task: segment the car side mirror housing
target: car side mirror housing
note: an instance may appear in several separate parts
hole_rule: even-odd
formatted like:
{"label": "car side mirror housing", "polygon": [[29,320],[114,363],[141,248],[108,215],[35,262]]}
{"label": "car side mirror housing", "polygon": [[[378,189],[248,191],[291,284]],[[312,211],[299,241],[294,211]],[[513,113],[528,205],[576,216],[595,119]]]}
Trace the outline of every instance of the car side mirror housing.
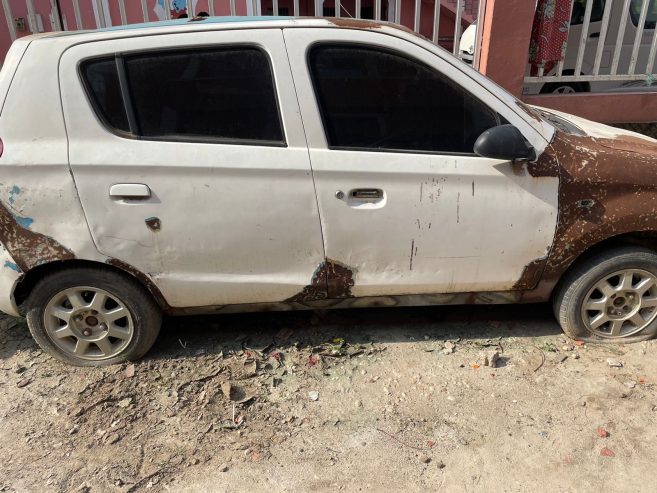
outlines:
{"label": "car side mirror housing", "polygon": [[514,126],[510,124],[504,124],[489,129],[485,131],[479,136],[474,145],[474,152],[481,157],[511,161],[524,160],[533,162],[536,158],[536,153],[534,149],[526,140],[518,129]]}

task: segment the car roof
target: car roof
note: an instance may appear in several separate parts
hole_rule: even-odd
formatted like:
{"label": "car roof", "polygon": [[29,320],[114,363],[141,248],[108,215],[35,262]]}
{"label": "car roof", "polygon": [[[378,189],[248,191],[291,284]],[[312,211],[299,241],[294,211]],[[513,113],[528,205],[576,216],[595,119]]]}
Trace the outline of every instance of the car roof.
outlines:
{"label": "car roof", "polygon": [[177,19],[131,24],[91,30],[61,31],[42,33],[24,37],[25,41],[36,40],[45,40],[53,38],[73,38],[77,42],[100,38],[107,39],[139,36],[146,35],[221,29],[258,29],[268,27],[278,28],[293,27],[339,27],[357,29],[373,29],[390,28],[416,34],[403,26],[383,21],[347,18],[266,16],[217,16],[213,17],[198,17]]}

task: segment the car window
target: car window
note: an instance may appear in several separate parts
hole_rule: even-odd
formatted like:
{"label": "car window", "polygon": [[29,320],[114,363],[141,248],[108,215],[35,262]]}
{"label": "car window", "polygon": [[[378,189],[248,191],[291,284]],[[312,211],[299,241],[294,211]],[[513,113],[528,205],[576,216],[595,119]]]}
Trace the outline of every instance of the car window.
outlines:
{"label": "car window", "polygon": [[[260,48],[239,47],[141,53],[85,63],[82,67],[82,74],[97,111],[105,122],[115,130],[128,131],[145,139],[228,142],[273,145],[284,145],[284,137],[269,57]],[[128,101],[127,118],[123,101]]]}
{"label": "car window", "polygon": [[[574,0],[572,10],[571,21],[571,25],[579,25],[583,24],[585,15],[586,3],[587,0]],[[597,22],[601,21],[604,13],[605,0],[593,0],[591,12],[590,22]]]}
{"label": "car window", "polygon": [[480,101],[431,67],[395,52],[359,45],[316,45],[309,52],[309,65],[329,147],[370,150],[395,150],[446,153],[472,153],[474,142],[483,131],[500,123],[499,117]]}
{"label": "car window", "polygon": [[118,130],[125,132],[129,132],[129,125],[123,100],[117,70],[116,61],[114,57],[89,61],[82,64],[81,69],[86,86],[97,112],[106,125]]}
{"label": "car window", "polygon": [[[645,29],[654,29],[657,21],[657,0],[645,0],[650,2],[648,6],[646,20],[644,26]],[[630,16],[633,24],[636,28],[639,22],[641,11],[643,6],[644,0],[636,0],[631,0],[630,7]]]}

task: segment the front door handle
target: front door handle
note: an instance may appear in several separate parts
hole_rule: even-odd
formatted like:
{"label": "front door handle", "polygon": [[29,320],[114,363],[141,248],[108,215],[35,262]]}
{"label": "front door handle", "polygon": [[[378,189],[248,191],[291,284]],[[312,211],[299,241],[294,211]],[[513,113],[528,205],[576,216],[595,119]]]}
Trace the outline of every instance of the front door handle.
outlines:
{"label": "front door handle", "polygon": [[151,191],[148,185],[137,183],[120,183],[110,186],[109,193],[110,197],[116,199],[146,199],[151,197]]}
{"label": "front door handle", "polygon": [[383,198],[383,190],[374,188],[365,188],[359,189],[352,190],[351,195],[353,198],[363,200],[374,200]]}

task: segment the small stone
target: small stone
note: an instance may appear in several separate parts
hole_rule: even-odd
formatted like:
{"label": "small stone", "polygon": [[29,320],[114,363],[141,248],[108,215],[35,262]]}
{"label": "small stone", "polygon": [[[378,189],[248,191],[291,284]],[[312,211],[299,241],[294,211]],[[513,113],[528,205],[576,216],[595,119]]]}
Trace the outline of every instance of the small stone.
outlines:
{"label": "small stone", "polygon": [[625,386],[631,389],[635,388],[636,386],[636,381],[628,381],[624,383]]}
{"label": "small stone", "polygon": [[79,430],[79,426],[78,425],[74,425],[68,432],[69,436],[70,435],[76,434]]}
{"label": "small stone", "polygon": [[478,360],[481,365],[486,366],[493,368],[497,367],[500,356],[499,350],[496,349],[491,351],[486,352],[482,351],[479,354],[479,358]]}
{"label": "small stone", "polygon": [[134,377],[135,373],[135,365],[133,364],[131,364],[127,366],[125,370],[125,376],[126,378],[130,378]]}
{"label": "small stone", "polygon": [[122,408],[126,408],[129,407],[132,402],[132,398],[128,397],[120,400],[117,405]]}
{"label": "small stone", "polygon": [[440,461],[436,462],[436,466],[440,469],[444,469],[446,466],[443,462],[442,460],[438,460]]}
{"label": "small stone", "polygon": [[221,464],[218,469],[220,473],[221,472],[227,472],[229,469],[228,465],[224,463],[225,464]]}
{"label": "small stone", "polygon": [[580,359],[580,354],[578,352],[574,352],[573,356],[572,356],[574,360]]}
{"label": "small stone", "polygon": [[107,443],[111,445],[116,443],[120,440],[120,436],[118,434],[114,433],[114,434],[109,435],[106,441]]}
{"label": "small stone", "polygon": [[425,455],[421,455],[419,458],[420,462],[426,464],[430,463],[431,462],[431,458],[429,456]]}
{"label": "small stone", "polygon": [[574,349],[573,346],[568,345],[564,345],[563,347],[562,345],[562,350],[565,351],[572,351]]}
{"label": "small stone", "polygon": [[312,401],[317,401],[319,398],[319,392],[317,391],[309,391],[308,394],[309,399]]}
{"label": "small stone", "polygon": [[608,366],[614,368],[621,368],[624,366],[623,365],[622,361],[609,358],[607,361]]}
{"label": "small stone", "polygon": [[25,387],[31,383],[31,380],[28,378],[23,378],[17,383],[17,387],[20,388],[21,388]]}

